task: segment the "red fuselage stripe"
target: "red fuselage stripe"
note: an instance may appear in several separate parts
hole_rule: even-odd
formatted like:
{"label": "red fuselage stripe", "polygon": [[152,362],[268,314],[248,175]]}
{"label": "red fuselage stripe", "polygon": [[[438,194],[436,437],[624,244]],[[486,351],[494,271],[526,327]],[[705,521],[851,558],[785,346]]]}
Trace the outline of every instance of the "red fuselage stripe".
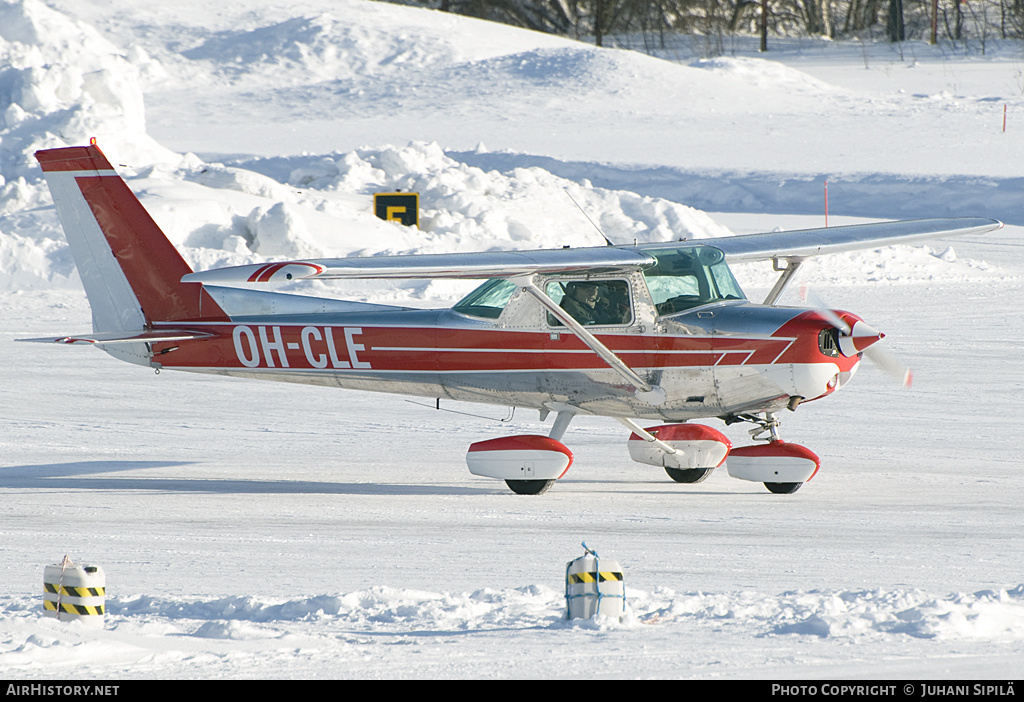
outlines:
{"label": "red fuselage stripe", "polygon": [[[607,368],[597,355],[573,336],[563,335],[556,341],[547,333],[513,332],[441,328],[363,327],[350,326],[225,325],[203,325],[203,331],[217,336],[211,339],[175,342],[176,349],[158,357],[165,367],[209,367],[338,371],[355,370],[425,372],[492,372],[589,370]],[[727,343],[707,337],[670,337],[609,335],[598,337],[629,366],[636,368],[662,368],[733,367],[779,363],[835,363],[842,367],[854,360],[825,358],[815,348],[796,355],[794,338],[728,338]]]}

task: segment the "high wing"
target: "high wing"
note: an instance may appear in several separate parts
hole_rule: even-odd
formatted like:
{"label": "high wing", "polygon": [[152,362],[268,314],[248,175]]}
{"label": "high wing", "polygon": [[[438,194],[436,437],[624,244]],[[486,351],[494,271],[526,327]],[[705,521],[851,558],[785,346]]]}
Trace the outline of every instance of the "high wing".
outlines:
{"label": "high wing", "polygon": [[494,277],[509,277],[539,273],[563,273],[582,270],[611,272],[644,268],[655,264],[656,260],[650,255],[631,248],[609,247],[541,250],[519,252],[511,251],[362,257],[254,264],[197,272],[184,276],[181,282],[209,284],[246,282],[251,283],[281,282],[299,279],[365,279],[369,278],[392,279],[434,278],[457,279],[478,279]]}
{"label": "high wing", "polygon": [[745,235],[719,238],[706,242],[723,251],[730,262],[766,260],[775,258],[806,257],[910,243],[956,235],[982,234],[1003,227],[1000,221],[983,218],[950,218],[897,221]]}
{"label": "high wing", "polygon": [[[474,279],[583,271],[610,272],[644,269],[657,263],[649,251],[678,247],[678,241],[641,245],[570,248],[516,252],[510,251],[321,259],[254,264],[196,272],[184,276],[181,282],[210,284],[283,282],[300,279],[364,279],[375,278],[408,279],[419,278]],[[948,236],[985,233],[1003,227],[1000,221],[983,218],[949,218],[899,221],[766,233],[687,241],[687,245],[708,245],[719,249],[733,262],[807,257],[900,244],[908,244]]]}

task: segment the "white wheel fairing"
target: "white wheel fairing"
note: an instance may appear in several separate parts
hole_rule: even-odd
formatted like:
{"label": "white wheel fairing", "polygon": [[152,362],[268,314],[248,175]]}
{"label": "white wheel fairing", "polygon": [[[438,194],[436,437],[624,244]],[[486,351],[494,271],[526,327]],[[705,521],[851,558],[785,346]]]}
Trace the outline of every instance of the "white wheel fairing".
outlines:
{"label": "white wheel fairing", "polygon": [[554,480],[562,477],[567,471],[573,460],[573,454],[564,444],[548,437],[536,435],[525,435],[499,438],[475,443],[471,445],[466,457],[468,467],[471,473],[478,476],[517,481]]}
{"label": "white wheel fairing", "polygon": [[800,445],[776,441],[766,444],[736,448],[731,451],[726,461],[727,470],[731,477],[754,482],[771,483],[801,483],[809,481],[816,473],[820,465],[820,459],[812,451]]}
{"label": "white wheel fairing", "polygon": [[675,449],[676,453],[669,453],[657,445],[645,440],[636,434],[632,434],[628,442],[629,454],[634,461],[660,467],[686,470],[712,468],[719,466],[725,460],[732,443],[723,435],[710,427],[698,424],[675,424],[650,428],[646,430],[661,441]]}

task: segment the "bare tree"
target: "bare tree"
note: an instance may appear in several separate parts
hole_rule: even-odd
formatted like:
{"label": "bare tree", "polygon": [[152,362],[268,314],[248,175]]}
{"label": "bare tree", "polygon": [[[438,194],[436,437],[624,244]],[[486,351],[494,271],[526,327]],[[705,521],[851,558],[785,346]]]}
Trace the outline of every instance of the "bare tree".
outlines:
{"label": "bare tree", "polygon": [[890,0],[886,28],[890,42],[901,42],[905,40],[905,32],[903,6],[903,0]]}
{"label": "bare tree", "polygon": [[395,2],[424,6],[580,39],[590,37],[599,46],[607,44],[614,35],[616,43],[634,45],[641,39],[643,49],[653,52],[665,47],[666,37],[688,35],[701,38],[707,55],[722,53],[725,36],[743,34],[760,36],[762,50],[767,50],[768,36],[814,36],[870,38],[883,35],[895,43],[910,38],[961,41],[969,37],[984,50],[986,39],[994,35],[1006,38],[1024,38],[1024,0],[972,0],[966,15],[960,0],[391,0]]}

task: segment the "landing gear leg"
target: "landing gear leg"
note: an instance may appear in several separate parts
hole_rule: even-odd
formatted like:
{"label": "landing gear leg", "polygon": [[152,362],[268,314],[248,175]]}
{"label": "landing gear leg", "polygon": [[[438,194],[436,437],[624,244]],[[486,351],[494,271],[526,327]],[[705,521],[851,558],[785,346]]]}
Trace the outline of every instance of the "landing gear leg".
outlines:
{"label": "landing gear leg", "polygon": [[741,420],[759,424],[758,428],[752,429],[748,432],[753,440],[757,441],[761,440],[765,440],[765,433],[769,435],[767,439],[770,442],[776,442],[780,441],[778,430],[782,423],[774,412],[766,412],[763,419],[754,415],[742,415]]}
{"label": "landing gear leg", "polygon": [[556,416],[549,434],[549,438],[560,441],[564,435],[570,423],[575,416],[575,412],[565,411],[559,411]]}

